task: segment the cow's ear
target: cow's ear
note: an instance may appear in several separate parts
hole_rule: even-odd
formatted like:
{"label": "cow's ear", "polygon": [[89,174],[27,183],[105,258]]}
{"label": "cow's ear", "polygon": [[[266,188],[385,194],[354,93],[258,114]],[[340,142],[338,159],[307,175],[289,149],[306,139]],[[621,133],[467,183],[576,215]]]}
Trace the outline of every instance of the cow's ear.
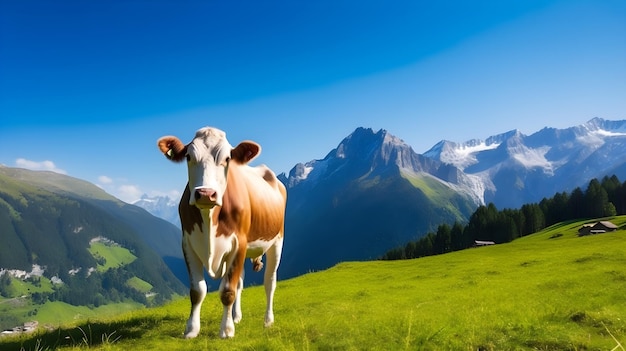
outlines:
{"label": "cow's ear", "polygon": [[234,148],[231,152],[231,158],[236,161],[242,164],[248,163],[253,159],[260,154],[261,149],[260,145],[252,141],[243,141]]}
{"label": "cow's ear", "polygon": [[171,136],[166,136],[159,139],[157,144],[162,153],[170,160],[174,162],[180,162],[185,158],[187,150],[187,146],[180,141],[177,137]]}

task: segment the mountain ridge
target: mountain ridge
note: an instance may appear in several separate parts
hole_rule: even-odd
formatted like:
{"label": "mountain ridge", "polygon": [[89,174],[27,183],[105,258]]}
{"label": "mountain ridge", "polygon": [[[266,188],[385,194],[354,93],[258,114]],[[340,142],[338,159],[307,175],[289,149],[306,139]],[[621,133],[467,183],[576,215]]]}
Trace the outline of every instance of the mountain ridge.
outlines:
{"label": "mountain ridge", "polygon": [[289,195],[286,213],[286,236],[283,260],[279,274],[284,277],[294,276],[311,270],[324,269],[344,260],[376,259],[383,253],[383,249],[417,236],[443,222],[464,221],[478,204],[472,197],[456,189],[467,186],[461,181],[466,178],[455,167],[419,155],[406,143],[383,129],[376,131],[369,128],[357,128],[322,159],[296,165],[287,176],[283,172],[277,176],[286,184]]}
{"label": "mountain ridge", "polygon": [[530,135],[525,135],[516,130],[490,137],[486,140],[474,139],[464,143],[457,143],[443,140],[424,153],[425,156],[456,166],[468,175],[476,176],[482,183],[485,189],[483,199],[484,203],[493,202],[500,207],[518,207],[525,203],[536,202],[559,191],[568,191],[585,184],[589,179],[596,178],[615,173],[620,177],[625,177],[626,149],[626,120],[610,121],[596,117],[581,125],[560,129],[546,127]]}
{"label": "mountain ridge", "polygon": [[[607,120],[596,117],[583,124],[562,129],[546,127],[527,136],[516,129],[490,136],[485,139],[474,138],[461,143],[443,139],[421,154],[417,153],[420,164],[428,164],[423,158],[435,160],[455,168],[442,168],[440,172],[445,175],[435,174],[439,179],[453,185],[461,185],[459,189],[481,204],[493,202],[499,207],[517,207],[529,202],[534,202],[560,191],[569,191],[584,185],[588,180],[614,174],[626,179],[626,157],[619,157],[626,154],[623,138],[626,134],[626,120]],[[323,158],[295,164],[290,171],[281,173],[279,177],[289,189],[306,180],[324,174],[330,158],[344,158],[348,156],[363,157],[374,150],[373,146],[359,153],[346,150],[342,144],[352,138],[364,137],[363,133],[378,135],[382,145],[386,139],[386,146],[404,142],[384,129],[376,131],[370,128],[359,127]],[[161,209],[152,211],[159,217],[166,218],[172,223],[177,224],[176,215],[159,215],[158,211],[172,213],[172,210]],[[416,160],[412,157],[396,159],[401,166],[412,163]],[[528,197],[519,192],[533,187],[536,183],[540,185]],[[510,200],[501,195],[512,189],[514,194]],[[606,143],[609,138],[620,139],[619,143]],[[508,178],[515,180],[508,183],[501,181]],[[566,174],[578,174],[578,177],[567,177]],[[150,205],[137,204],[149,210]],[[407,149],[414,150],[407,143]],[[457,180],[449,181],[450,177]]]}
{"label": "mountain ridge", "polygon": [[175,225],[179,228],[181,227],[178,211],[178,201],[167,196],[148,196],[147,194],[143,194],[140,199],[132,203],[135,206],[141,207],[154,216],[161,218]]}

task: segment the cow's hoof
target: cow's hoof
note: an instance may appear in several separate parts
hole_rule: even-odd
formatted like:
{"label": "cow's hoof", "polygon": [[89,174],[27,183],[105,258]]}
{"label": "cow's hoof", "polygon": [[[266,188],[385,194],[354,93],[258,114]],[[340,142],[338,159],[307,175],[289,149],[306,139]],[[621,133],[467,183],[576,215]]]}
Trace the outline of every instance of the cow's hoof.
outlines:
{"label": "cow's hoof", "polygon": [[192,339],[198,336],[199,333],[197,332],[186,332],[183,337],[185,338],[183,339]]}
{"label": "cow's hoof", "polygon": [[200,328],[199,323],[195,323],[190,319],[187,323],[183,337],[186,339],[191,339],[197,337],[199,334]]}
{"label": "cow's hoof", "polygon": [[274,318],[273,314],[269,314],[265,316],[264,326],[267,328],[273,326],[274,322]]}
{"label": "cow's hoof", "polygon": [[234,329],[231,330],[229,329],[225,330],[221,330],[220,333],[220,338],[225,339],[229,339],[234,337],[235,333]]}

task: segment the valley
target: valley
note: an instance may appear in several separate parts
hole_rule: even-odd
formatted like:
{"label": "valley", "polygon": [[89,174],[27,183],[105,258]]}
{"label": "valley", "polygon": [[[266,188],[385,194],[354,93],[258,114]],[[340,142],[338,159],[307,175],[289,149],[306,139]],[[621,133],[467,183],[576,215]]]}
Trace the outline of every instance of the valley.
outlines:
{"label": "valley", "polygon": [[[62,324],[68,321],[116,314],[121,312],[144,307],[146,303],[141,303],[127,297],[123,301],[113,302],[111,296],[94,291],[85,291],[80,288],[82,292],[100,295],[100,299],[88,304],[72,304],[58,300],[64,298],[59,295],[59,291],[65,283],[58,277],[48,278],[43,275],[43,270],[34,268],[38,275],[22,272],[5,272],[0,279],[0,330],[10,330],[24,323],[34,323],[49,328]],[[86,278],[95,272],[104,273],[112,269],[123,268],[137,259],[129,250],[112,241],[102,237],[92,239],[89,250],[97,263],[97,267],[90,267],[87,271]],[[157,295],[153,290],[153,285],[138,277],[134,276],[124,282],[125,286],[144,295],[147,303]],[[109,285],[106,289],[121,290],[119,286],[115,287],[106,282],[102,283]],[[82,269],[74,269],[69,275],[75,275],[80,273]]]}
{"label": "valley", "polygon": [[[0,300],[0,330],[9,329],[34,320],[47,325],[55,325],[82,316],[96,316],[103,313],[163,303],[184,293],[183,283],[173,275],[172,270],[182,261],[168,260],[174,264],[169,268],[160,254],[178,258],[182,254],[174,248],[179,234],[175,226],[152,216],[140,208],[125,204],[88,182],[50,172],[37,172],[0,166]],[[160,242],[144,241],[143,235],[148,235]]]}

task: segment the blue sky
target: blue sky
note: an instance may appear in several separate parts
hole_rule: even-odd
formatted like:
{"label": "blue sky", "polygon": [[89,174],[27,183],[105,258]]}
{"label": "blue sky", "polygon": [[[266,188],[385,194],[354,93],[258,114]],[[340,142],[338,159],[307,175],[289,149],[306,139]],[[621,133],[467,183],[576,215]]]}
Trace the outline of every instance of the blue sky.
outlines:
{"label": "blue sky", "polygon": [[176,1],[20,1],[0,1],[0,138],[4,147],[0,155],[0,164],[35,169],[50,169],[95,183],[127,202],[145,193],[178,195],[186,183],[186,167],[168,162],[156,149],[156,140],[163,135],[175,135],[189,142],[198,128],[209,125],[224,129],[232,145],[247,138],[259,142],[264,150],[255,163],[266,163],[278,173],[287,171],[297,163],[322,158],[357,127],[385,128],[423,153],[442,139],[461,142],[517,129],[528,135],[546,126],[560,128],[581,124],[596,116],[611,120],[626,119],[626,2],[597,0],[427,1]]}

